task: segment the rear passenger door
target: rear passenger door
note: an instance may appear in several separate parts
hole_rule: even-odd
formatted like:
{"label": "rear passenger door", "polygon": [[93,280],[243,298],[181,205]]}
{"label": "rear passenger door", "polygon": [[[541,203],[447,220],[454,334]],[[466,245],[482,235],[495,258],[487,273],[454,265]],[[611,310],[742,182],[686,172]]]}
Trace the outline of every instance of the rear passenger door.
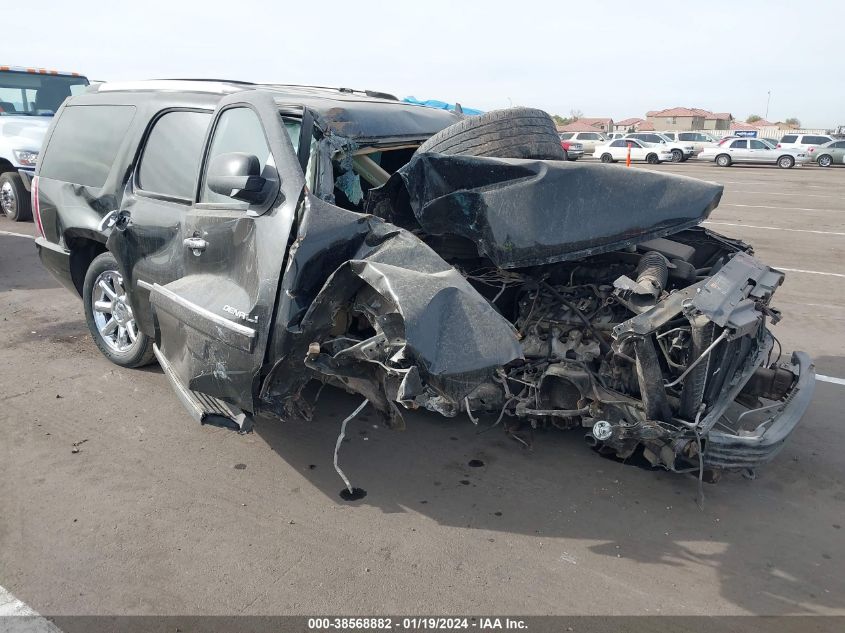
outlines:
{"label": "rear passenger door", "polygon": [[749,160],[748,143],[747,139],[741,139],[730,142],[728,149],[728,153],[729,153],[733,162],[745,162]]}
{"label": "rear passenger door", "polygon": [[[155,310],[160,333],[159,358],[176,388],[217,398],[248,412],[253,412],[284,260],[293,219],[305,182],[291,138],[298,139],[299,129],[294,122],[283,123],[279,109],[270,95],[248,91],[224,98],[215,112],[206,144],[195,202],[189,207],[181,224],[181,276],[168,283],[152,285],[151,302]],[[252,174],[247,180],[239,179],[244,170]]]}
{"label": "rear passenger door", "polygon": [[193,203],[206,134],[212,118],[212,110],[174,108],[161,111],[154,117],[146,130],[138,163],[129,184],[108,242],[108,248],[120,262],[138,327],[149,336],[155,337],[155,324],[150,302],[150,291],[154,284],[166,285],[184,275],[183,252],[183,223]]}

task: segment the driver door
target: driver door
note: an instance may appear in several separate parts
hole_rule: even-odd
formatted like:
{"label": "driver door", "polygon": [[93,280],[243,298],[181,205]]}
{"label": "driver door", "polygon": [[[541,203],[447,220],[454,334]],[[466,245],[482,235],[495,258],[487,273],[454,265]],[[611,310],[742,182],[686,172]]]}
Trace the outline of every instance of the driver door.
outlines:
{"label": "driver door", "polygon": [[[156,315],[159,332],[157,355],[180,396],[206,403],[208,398],[196,398],[196,394],[204,394],[254,413],[259,374],[264,361],[291,225],[305,180],[290,139],[294,133],[283,124],[277,103],[266,93],[243,92],[225,97],[216,109],[207,139],[196,198],[181,220],[183,276],[168,283],[152,283],[149,298]],[[237,179],[244,164],[252,171],[242,190]]]}

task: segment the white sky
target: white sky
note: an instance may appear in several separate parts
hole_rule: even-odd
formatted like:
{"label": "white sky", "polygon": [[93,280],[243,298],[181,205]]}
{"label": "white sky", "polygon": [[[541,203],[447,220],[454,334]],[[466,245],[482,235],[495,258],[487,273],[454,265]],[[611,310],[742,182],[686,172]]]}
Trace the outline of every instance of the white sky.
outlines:
{"label": "white sky", "polygon": [[829,127],[845,123],[845,0],[720,0],[535,2],[512,0],[468,0],[265,2],[242,0],[103,2],[98,0],[42,1],[6,7],[23,19],[18,27],[4,28],[0,44],[0,63],[74,70],[100,80],[184,77],[205,77],[351,87],[386,91],[401,97],[436,98],[486,110],[514,105],[530,105],[563,115],[576,108],[587,116],[642,117],[647,110],[683,106],[730,112],[741,120],[752,114],[765,115],[767,91],[772,90],[768,119],[775,121],[796,115],[806,127]]}

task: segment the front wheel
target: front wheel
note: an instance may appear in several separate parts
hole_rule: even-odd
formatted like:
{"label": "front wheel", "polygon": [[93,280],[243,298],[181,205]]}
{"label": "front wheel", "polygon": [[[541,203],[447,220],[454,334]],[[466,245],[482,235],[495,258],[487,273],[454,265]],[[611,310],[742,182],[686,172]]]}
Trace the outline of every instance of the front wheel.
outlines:
{"label": "front wheel", "polygon": [[731,160],[730,156],[723,154],[717,157],[715,161],[718,166],[723,167],[727,167],[731,165]]}
{"label": "front wheel", "polygon": [[32,219],[30,194],[26,189],[20,175],[14,172],[7,172],[0,175],[0,207],[2,211],[10,220],[18,222]]}
{"label": "front wheel", "polygon": [[602,163],[612,163],[613,161],[612,155],[608,153],[603,153],[605,154],[602,154],[600,159]]}
{"label": "front wheel", "polygon": [[138,329],[134,314],[127,297],[123,278],[118,268],[117,262],[111,253],[103,253],[94,259],[87,271],[83,287],[83,299],[86,321],[95,343],[105,357],[117,365],[130,368],[139,367],[150,363],[154,358],[153,341]]}
{"label": "front wheel", "polygon": [[656,153],[655,155],[654,153],[648,155],[646,159],[649,164],[659,164],[660,162],[659,158]]}
{"label": "front wheel", "polygon": [[778,165],[780,168],[787,169],[794,167],[795,162],[794,158],[790,156],[783,156],[778,159]]}
{"label": "front wheel", "polygon": [[832,164],[832,157],[829,155],[820,155],[817,160],[818,165],[822,167],[830,167]]}
{"label": "front wheel", "polygon": [[676,163],[680,162],[684,159],[683,152],[679,149],[674,149],[671,151],[672,157],[671,162]]}

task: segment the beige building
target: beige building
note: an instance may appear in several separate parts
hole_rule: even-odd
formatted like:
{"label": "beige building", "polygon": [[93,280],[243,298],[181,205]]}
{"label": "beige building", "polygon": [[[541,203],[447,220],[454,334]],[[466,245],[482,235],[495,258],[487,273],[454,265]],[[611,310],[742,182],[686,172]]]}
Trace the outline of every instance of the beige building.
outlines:
{"label": "beige building", "polygon": [[733,116],[729,113],[716,113],[706,110],[695,108],[676,107],[657,111],[650,111],[646,113],[647,121],[653,125],[656,130],[728,130]]}

